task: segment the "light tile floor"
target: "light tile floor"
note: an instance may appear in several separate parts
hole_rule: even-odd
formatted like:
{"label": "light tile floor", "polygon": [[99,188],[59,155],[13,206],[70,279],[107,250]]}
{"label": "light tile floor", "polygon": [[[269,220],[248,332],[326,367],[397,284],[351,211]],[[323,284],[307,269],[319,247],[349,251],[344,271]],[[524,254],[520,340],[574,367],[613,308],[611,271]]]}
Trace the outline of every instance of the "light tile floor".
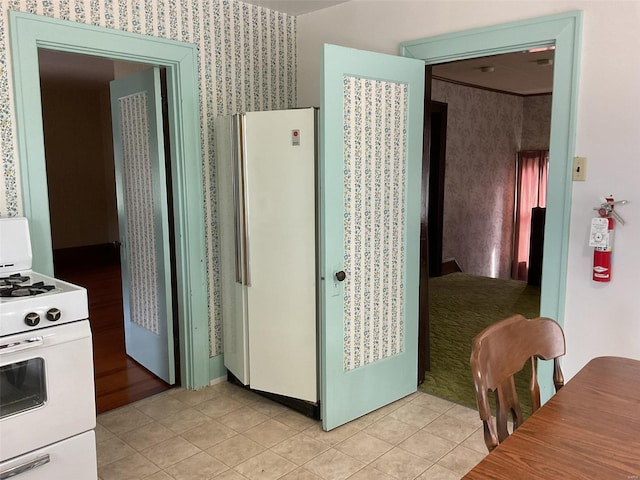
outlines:
{"label": "light tile floor", "polygon": [[280,478],[284,480],[451,480],[460,478],[486,455],[480,419],[476,411],[421,392],[416,393],[329,432],[322,431],[320,423],[244,389],[225,382],[197,391],[175,389],[98,416],[96,429],[99,479],[104,480],[271,480]]}

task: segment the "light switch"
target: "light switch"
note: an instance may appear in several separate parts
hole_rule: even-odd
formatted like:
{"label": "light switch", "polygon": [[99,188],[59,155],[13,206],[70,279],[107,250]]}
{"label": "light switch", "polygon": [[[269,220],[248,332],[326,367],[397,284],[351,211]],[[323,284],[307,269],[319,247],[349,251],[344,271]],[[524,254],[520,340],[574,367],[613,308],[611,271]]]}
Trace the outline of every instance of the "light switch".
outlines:
{"label": "light switch", "polygon": [[587,161],[586,157],[574,157],[573,168],[573,181],[586,181],[586,161]]}

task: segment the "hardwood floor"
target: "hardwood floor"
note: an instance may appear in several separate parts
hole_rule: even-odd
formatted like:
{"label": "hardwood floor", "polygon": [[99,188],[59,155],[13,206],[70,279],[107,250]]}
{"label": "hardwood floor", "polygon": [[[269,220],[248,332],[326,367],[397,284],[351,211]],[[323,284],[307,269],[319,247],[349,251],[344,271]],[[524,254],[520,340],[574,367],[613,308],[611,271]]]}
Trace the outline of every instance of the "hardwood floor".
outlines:
{"label": "hardwood floor", "polygon": [[93,338],[95,383],[97,412],[101,413],[173,388],[151,373],[128,356],[125,351],[122,296],[119,258],[117,248],[109,245],[105,246],[58,250],[54,253],[55,277],[86,287],[88,292],[89,316]]}

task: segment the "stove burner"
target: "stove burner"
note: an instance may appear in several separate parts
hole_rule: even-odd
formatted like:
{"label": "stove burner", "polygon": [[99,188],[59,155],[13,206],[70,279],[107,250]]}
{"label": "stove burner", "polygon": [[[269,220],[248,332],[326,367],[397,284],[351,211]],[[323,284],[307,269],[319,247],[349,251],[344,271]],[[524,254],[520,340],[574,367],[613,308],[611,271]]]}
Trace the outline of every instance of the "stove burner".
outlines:
{"label": "stove burner", "polygon": [[8,286],[15,285],[27,282],[30,280],[30,277],[21,275],[20,273],[15,273],[17,274],[12,274],[7,277],[0,277],[0,286]]}
{"label": "stove burner", "polygon": [[16,285],[0,290],[0,297],[18,297],[31,296],[40,294],[48,292],[54,289],[56,287],[53,285],[45,285],[44,282],[38,282],[31,285]]}

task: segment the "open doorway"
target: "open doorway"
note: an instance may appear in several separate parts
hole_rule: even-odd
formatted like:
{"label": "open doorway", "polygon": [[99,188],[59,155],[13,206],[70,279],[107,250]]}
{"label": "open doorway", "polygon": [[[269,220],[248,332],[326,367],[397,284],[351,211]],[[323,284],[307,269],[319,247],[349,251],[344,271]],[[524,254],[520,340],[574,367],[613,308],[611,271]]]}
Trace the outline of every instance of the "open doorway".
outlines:
{"label": "open doorway", "polygon": [[101,413],[162,391],[172,387],[128,356],[125,347],[124,309],[131,306],[123,300],[120,238],[116,189],[109,84],[114,78],[123,78],[133,73],[149,69],[151,65],[131,63],[54,51],[39,50],[40,78],[52,241],[55,273],[58,277],[87,287],[89,300],[89,316],[93,334],[96,397],[97,411]]}
{"label": "open doorway", "polygon": [[12,53],[17,141],[20,154],[20,170],[24,214],[29,220],[32,233],[33,269],[47,275],[53,275],[53,251],[51,237],[40,89],[40,79],[37,54],[39,48],[95,56],[109,59],[166,66],[169,131],[171,154],[171,174],[173,210],[176,243],[175,250],[177,305],[177,317],[179,332],[180,384],[185,388],[200,388],[210,383],[209,337],[201,334],[209,328],[207,284],[204,265],[206,261],[204,195],[202,183],[203,173],[197,81],[197,46],[189,43],[113,30],[46,17],[9,11]]}
{"label": "open doorway", "polygon": [[[518,312],[530,318],[540,315],[540,278],[526,281],[529,258],[519,263],[520,276],[512,276],[516,238],[516,219],[521,218],[522,208],[518,208],[523,191],[520,182],[523,150],[548,151],[550,126],[554,52],[548,48],[533,52],[521,52],[454,62],[432,67],[431,98],[434,102],[432,112],[429,200],[429,270],[428,291],[430,347],[424,390],[470,406],[475,406],[475,394],[468,363],[472,338],[487,325]],[[527,230],[527,252],[542,252],[544,223],[534,231]],[[435,114],[446,109],[445,126],[433,122]],[[446,149],[446,167],[434,163]],[[541,258],[535,258],[535,266],[541,265]],[[434,182],[433,175],[444,178]],[[525,211],[530,216],[531,205]],[[526,392],[526,383],[520,388]]]}
{"label": "open doorway", "polygon": [[[564,308],[567,272],[567,261],[569,222],[571,207],[571,175],[575,143],[577,91],[579,72],[580,35],[582,26],[582,12],[575,11],[484,28],[473,29],[455,34],[446,34],[403,43],[400,48],[403,55],[421,59],[428,66],[469,58],[478,58],[536,48],[555,47],[555,60],[553,70],[553,83],[554,99],[551,110],[553,128],[550,133],[550,168],[547,184],[547,208],[544,232],[544,256],[542,264],[542,275],[544,282],[541,289],[540,314],[558,321],[559,325],[564,326]],[[538,376],[544,380],[540,384],[541,398],[543,403],[553,395],[554,387],[551,381],[553,366],[544,362],[538,365]],[[428,309],[422,301],[426,296],[421,296],[419,336],[422,342],[428,344]],[[426,235],[421,234],[421,251],[426,249]],[[421,279],[426,276],[426,266],[421,262]],[[423,353],[426,349],[419,350],[418,363],[424,362]],[[420,283],[421,292],[429,283],[425,281]],[[423,210],[426,218],[426,201],[422,200]]]}

